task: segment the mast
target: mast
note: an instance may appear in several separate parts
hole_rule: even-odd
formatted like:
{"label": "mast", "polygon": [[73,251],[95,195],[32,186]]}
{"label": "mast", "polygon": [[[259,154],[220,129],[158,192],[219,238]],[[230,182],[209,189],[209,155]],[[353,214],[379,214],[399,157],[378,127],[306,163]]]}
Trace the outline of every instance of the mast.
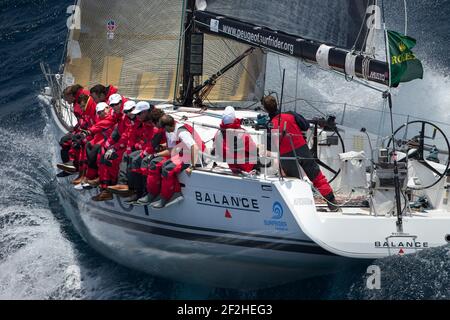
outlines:
{"label": "mast", "polygon": [[[394,175],[394,181],[395,199],[397,215],[397,220],[396,224],[398,233],[403,233],[403,213],[401,203],[401,192],[399,174],[399,170],[397,158],[397,153],[396,149],[394,125],[393,114],[393,105],[391,91],[392,85],[391,80],[391,76],[389,76],[388,83],[388,90],[383,94],[383,98],[387,100],[389,108],[390,113],[391,131],[391,136],[393,143],[393,153]],[[389,75],[391,75],[391,64],[390,62],[391,58],[389,44],[389,40],[386,25],[385,15],[384,8],[384,1],[382,2],[383,22],[384,36],[385,40],[386,54],[386,58],[389,70]]]}
{"label": "mast", "polygon": [[191,63],[191,42],[192,36],[194,29],[194,24],[195,0],[186,0],[186,6],[185,10],[186,16],[184,23],[184,39],[183,62],[183,72],[182,95],[183,99],[182,104],[185,106],[192,106],[193,100],[194,76],[190,73]]}

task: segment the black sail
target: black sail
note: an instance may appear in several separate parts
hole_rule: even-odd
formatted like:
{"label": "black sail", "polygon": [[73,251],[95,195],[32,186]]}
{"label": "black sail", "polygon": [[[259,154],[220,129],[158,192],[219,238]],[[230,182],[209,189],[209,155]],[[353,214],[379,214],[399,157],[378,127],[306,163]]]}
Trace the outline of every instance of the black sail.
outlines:
{"label": "black sail", "polygon": [[386,85],[389,83],[389,68],[386,62],[378,60],[373,56],[373,48],[369,48],[370,53],[365,53],[365,48],[368,41],[371,28],[379,15],[380,9],[374,4],[376,0],[298,0],[294,2],[282,0],[276,2],[251,0],[247,1],[226,0],[196,0],[205,4],[195,12],[194,17],[196,27],[199,31],[244,43],[280,54],[301,59],[318,65],[325,69],[330,69],[345,74],[350,77],[356,77]]}
{"label": "black sail", "polygon": [[368,29],[366,23],[368,6],[374,5],[375,0],[279,0],[275,1],[267,0],[207,0],[206,11],[213,12],[258,25],[296,35],[305,38],[332,45],[340,48],[360,50],[363,48]]}

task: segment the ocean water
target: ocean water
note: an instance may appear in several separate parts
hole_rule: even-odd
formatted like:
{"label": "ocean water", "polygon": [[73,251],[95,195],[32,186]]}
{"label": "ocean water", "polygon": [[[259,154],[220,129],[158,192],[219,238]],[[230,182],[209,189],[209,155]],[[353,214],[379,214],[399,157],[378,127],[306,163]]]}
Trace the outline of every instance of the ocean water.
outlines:
{"label": "ocean water", "polygon": [[[40,90],[45,84],[39,68],[40,60],[49,63],[53,69],[58,69],[66,36],[66,9],[74,1],[50,0],[0,0],[0,230],[0,299],[450,299],[450,273],[449,249],[445,247],[402,258],[394,257],[374,262],[382,268],[382,290],[370,291],[366,289],[366,267],[361,266],[336,275],[311,279],[268,290],[242,291],[199,287],[157,278],[122,267],[97,254],[80,238],[66,217],[55,193],[55,170],[51,165],[59,151],[50,149],[49,121],[38,98]],[[397,114],[410,114],[442,122],[442,129],[449,135],[450,111],[450,81],[449,77],[450,61],[448,50],[450,43],[450,0],[409,0],[409,34],[418,40],[416,52],[425,64],[425,80],[406,84],[393,94]],[[300,63],[297,96],[315,101],[314,106],[328,113],[342,117],[342,105],[331,105],[323,101],[336,101],[370,108],[380,118],[381,102],[379,94]],[[402,0],[389,1],[387,21],[393,29],[404,30]],[[267,86],[279,89],[279,71],[283,68],[297,70],[296,61],[273,59]],[[350,123],[357,119],[360,125],[377,128],[369,111],[348,107],[343,123]],[[296,75],[291,72],[288,76],[287,95],[294,96]],[[307,105],[298,103],[304,112],[312,112]],[[396,122],[404,122],[404,116],[396,116]]]}

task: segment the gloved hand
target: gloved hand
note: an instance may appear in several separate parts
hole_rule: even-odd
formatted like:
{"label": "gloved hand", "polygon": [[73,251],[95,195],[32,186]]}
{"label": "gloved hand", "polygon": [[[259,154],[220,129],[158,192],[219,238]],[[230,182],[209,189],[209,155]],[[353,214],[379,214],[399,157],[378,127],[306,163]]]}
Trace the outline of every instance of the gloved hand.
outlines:
{"label": "gloved hand", "polygon": [[107,150],[105,154],[105,159],[110,160],[114,160],[113,158],[116,153],[115,149],[113,148],[111,148]]}
{"label": "gloved hand", "polygon": [[148,162],[150,162],[155,158],[158,156],[155,154],[150,154],[152,155],[148,155]]}

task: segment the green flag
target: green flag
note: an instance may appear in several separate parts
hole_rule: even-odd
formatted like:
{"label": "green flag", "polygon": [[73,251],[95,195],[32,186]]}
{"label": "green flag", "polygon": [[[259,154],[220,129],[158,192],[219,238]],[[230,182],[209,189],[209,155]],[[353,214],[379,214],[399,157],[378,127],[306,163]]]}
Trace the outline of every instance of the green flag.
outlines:
{"label": "green flag", "polygon": [[423,79],[423,68],[421,63],[411,50],[416,44],[416,40],[412,38],[393,31],[388,31],[387,30],[391,62],[390,60],[391,74],[391,86],[396,87],[402,82],[407,82],[416,79]]}

